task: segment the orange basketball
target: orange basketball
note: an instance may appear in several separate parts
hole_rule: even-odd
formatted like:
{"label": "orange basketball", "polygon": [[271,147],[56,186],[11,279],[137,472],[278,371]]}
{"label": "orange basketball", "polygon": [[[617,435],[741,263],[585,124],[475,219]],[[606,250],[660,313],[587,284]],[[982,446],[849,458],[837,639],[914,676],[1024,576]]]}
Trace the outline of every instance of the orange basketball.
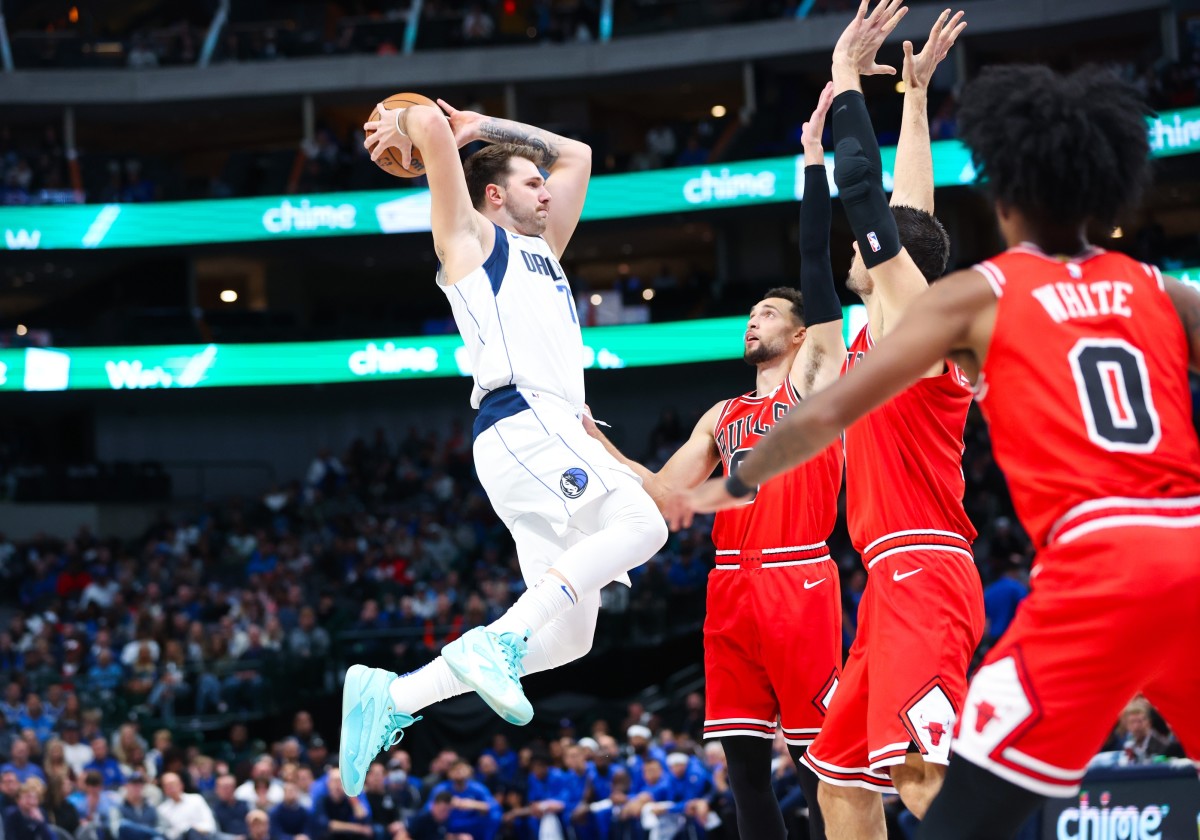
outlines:
{"label": "orange basketball", "polygon": [[[406,178],[422,176],[425,170],[419,150],[414,146],[412,151],[411,168],[403,168],[400,151],[395,148],[386,148],[375,162],[382,170],[397,177]],[[436,102],[420,94],[414,93],[400,93],[387,97],[382,103],[390,110],[418,105],[427,105],[439,110]],[[370,122],[379,119],[378,110],[373,110],[369,118]]]}

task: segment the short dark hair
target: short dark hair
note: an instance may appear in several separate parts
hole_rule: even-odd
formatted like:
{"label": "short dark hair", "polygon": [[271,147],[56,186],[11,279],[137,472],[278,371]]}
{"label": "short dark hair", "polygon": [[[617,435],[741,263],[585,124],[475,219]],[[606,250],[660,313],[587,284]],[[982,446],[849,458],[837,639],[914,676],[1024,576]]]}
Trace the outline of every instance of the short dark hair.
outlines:
{"label": "short dark hair", "polygon": [[433,797],[433,802],[436,804],[448,804],[452,802],[453,798],[453,794],[448,789],[440,792]]}
{"label": "short dark hair", "polygon": [[483,206],[486,189],[489,184],[500,184],[505,182],[510,171],[510,160],[515,157],[523,157],[537,164],[534,151],[526,146],[514,144],[497,144],[487,146],[469,157],[464,164],[464,173],[469,195],[473,206],[478,210]]}
{"label": "short dark hair", "polygon": [[790,302],[793,317],[801,326],[805,326],[805,319],[802,294],[797,289],[790,287],[775,287],[766,291],[762,298],[764,300],[768,298],[777,298],[786,300]]}
{"label": "short dark hair", "polygon": [[986,68],[965,90],[957,119],[960,137],[971,152],[978,175],[995,200],[1016,209],[1036,224],[1075,227],[1091,219],[1112,225],[1125,210],[1136,205],[1150,178],[1148,133],[1144,118],[1149,112],[1138,89],[1108,70],[1090,64],[1064,77],[1042,65],[1011,65]]}
{"label": "short dark hair", "polygon": [[85,786],[94,787],[98,787],[103,786],[103,778],[100,772],[95,770],[88,770],[84,777],[84,782]]}
{"label": "short dark hair", "polygon": [[947,232],[939,220],[929,212],[908,206],[899,205],[891,208],[897,225],[900,242],[928,282],[933,282],[945,273],[949,261],[950,249],[950,240]]}

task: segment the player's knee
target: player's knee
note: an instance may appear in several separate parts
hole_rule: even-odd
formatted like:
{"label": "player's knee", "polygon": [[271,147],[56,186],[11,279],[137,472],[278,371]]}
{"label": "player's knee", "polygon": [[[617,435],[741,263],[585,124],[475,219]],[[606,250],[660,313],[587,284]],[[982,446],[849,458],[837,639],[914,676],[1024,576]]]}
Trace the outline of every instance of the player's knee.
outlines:
{"label": "player's knee", "polygon": [[937,765],[926,765],[923,769],[904,765],[898,765],[892,769],[891,776],[893,784],[906,808],[919,819],[923,820],[933,800],[941,789],[945,769]]}
{"label": "player's knee", "polygon": [[585,636],[577,637],[570,640],[562,649],[562,655],[564,658],[563,664],[577,660],[587,655],[590,651],[593,645],[593,634],[590,633]]}
{"label": "player's knee", "polygon": [[818,786],[818,799],[820,806],[826,813],[841,808],[850,808],[857,811],[869,806],[879,795],[871,791],[859,787],[833,785],[821,780]]}
{"label": "player's knee", "polygon": [[647,559],[659,551],[666,542],[669,533],[664,519],[651,498],[639,487],[622,487],[612,492],[614,513],[604,524],[609,527],[619,527],[636,538],[640,551]]}

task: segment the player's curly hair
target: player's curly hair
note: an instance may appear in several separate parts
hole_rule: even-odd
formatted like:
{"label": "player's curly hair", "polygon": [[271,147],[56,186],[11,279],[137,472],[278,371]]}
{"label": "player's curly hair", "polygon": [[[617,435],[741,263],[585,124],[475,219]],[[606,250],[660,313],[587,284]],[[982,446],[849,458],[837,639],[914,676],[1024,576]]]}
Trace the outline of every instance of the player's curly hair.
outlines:
{"label": "player's curly hair", "polygon": [[536,152],[528,146],[516,144],[495,144],[486,146],[468,157],[464,163],[464,174],[472,205],[477,209],[482,209],[487,185],[492,184],[505,184],[510,170],[510,162],[513,157],[523,157],[537,164],[538,160]]}
{"label": "player's curly hair", "polygon": [[1090,220],[1112,225],[1126,209],[1136,205],[1150,178],[1148,132],[1144,117],[1149,111],[1137,90],[1110,71],[1091,64],[1064,77],[1041,65],[1011,65],[986,68],[965,90],[958,114],[959,135],[971,152],[977,171],[993,198],[1016,209],[1036,224],[1076,226]]}

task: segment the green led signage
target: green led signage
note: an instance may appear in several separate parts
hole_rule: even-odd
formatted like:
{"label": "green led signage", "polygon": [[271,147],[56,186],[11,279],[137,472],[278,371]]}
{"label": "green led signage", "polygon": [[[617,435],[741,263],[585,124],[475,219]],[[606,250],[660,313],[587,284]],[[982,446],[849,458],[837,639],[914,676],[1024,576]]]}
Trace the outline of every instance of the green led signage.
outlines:
{"label": "green led signage", "polygon": [[[425,232],[429,230],[429,192],[423,189],[394,189],[298,196],[281,196],[181,202],[0,208],[0,250],[118,248],[164,246],[351,235]],[[725,207],[797,201],[802,197],[803,157],[782,157],[750,161],[594,177],[583,213],[583,220],[624,218]],[[1200,107],[1163,113],[1148,123],[1154,156],[1163,157],[1200,152]],[[933,143],[934,176],[937,187],[971,184],[977,176],[966,149],[957,140]],[[890,189],[896,150],[894,146],[882,149],[885,185]]]}

